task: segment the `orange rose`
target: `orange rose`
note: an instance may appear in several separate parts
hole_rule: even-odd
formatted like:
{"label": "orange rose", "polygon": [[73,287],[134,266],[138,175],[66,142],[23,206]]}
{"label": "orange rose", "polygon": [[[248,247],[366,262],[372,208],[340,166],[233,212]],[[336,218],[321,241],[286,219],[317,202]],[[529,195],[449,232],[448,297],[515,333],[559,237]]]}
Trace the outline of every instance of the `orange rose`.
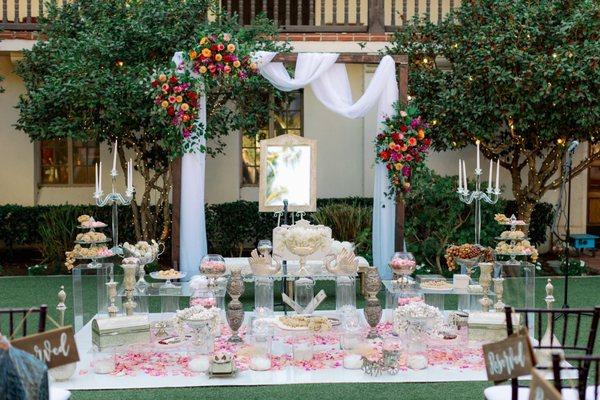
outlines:
{"label": "orange rose", "polygon": [[400,163],[396,163],[395,165],[394,163],[394,168],[397,170],[401,170],[403,166],[404,165]]}
{"label": "orange rose", "polygon": [[158,79],[159,79],[160,82],[164,82],[168,79],[167,78],[165,74],[160,74]]}
{"label": "orange rose", "polygon": [[236,68],[239,68],[241,64],[239,60],[237,60],[233,62],[233,66]]}
{"label": "orange rose", "polygon": [[165,100],[163,101],[162,101],[161,105],[163,108],[167,108],[169,106],[169,102]]}
{"label": "orange rose", "polygon": [[423,130],[422,128],[418,130],[418,139],[421,140],[425,137],[425,135],[424,128]]}
{"label": "orange rose", "polygon": [[206,58],[210,57],[212,53],[210,49],[208,48],[204,48],[202,51],[202,56],[204,56]]}
{"label": "orange rose", "polygon": [[207,43],[208,41],[207,37],[202,37],[199,43],[201,45],[203,45]]}
{"label": "orange rose", "polygon": [[257,68],[257,64],[253,62],[253,63],[250,64],[250,68],[253,70],[256,70]]}
{"label": "orange rose", "polygon": [[411,137],[410,139],[409,137],[408,144],[411,146],[415,146],[417,142],[417,140],[413,137]]}
{"label": "orange rose", "polygon": [[187,103],[183,103],[182,105],[181,103],[181,108],[184,112],[185,111],[189,110],[189,105]]}
{"label": "orange rose", "polygon": [[395,143],[393,142],[391,142],[388,144],[388,148],[392,150],[394,149],[395,145]]}
{"label": "orange rose", "polygon": [[205,66],[201,66],[199,69],[199,71],[202,75],[203,74],[207,72],[207,68]]}
{"label": "orange rose", "polygon": [[189,115],[185,114],[187,115],[183,115],[182,119],[184,122],[188,122],[190,118]]}
{"label": "orange rose", "polygon": [[189,51],[189,57],[192,61],[193,60],[197,58],[197,52],[193,50]]}
{"label": "orange rose", "polygon": [[180,95],[176,97],[176,101],[179,103],[181,103],[183,100],[182,96]]}
{"label": "orange rose", "polygon": [[227,51],[231,53],[235,51],[235,45],[230,43],[230,44],[227,45]]}
{"label": "orange rose", "polygon": [[218,53],[217,53],[214,58],[216,58],[214,59],[218,62],[222,60],[222,55]]}

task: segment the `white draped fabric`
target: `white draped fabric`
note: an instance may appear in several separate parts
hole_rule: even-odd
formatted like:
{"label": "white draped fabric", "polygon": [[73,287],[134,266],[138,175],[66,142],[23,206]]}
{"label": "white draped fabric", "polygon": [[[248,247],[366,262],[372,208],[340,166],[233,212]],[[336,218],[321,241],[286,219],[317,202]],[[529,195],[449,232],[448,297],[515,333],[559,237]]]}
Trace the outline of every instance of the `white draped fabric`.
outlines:
{"label": "white draped fabric", "polygon": [[[377,105],[377,125],[370,130],[372,142],[380,129],[380,125],[386,117],[393,114],[393,105],[398,99],[398,87],[396,79],[395,62],[390,56],[383,57],[368,87],[362,96],[354,103],[346,69],[343,64],[335,64],[339,54],[321,53],[298,53],[294,77],[290,76],[283,64],[271,62],[277,53],[260,52],[254,55],[261,74],[280,90],[291,91],[310,85],[315,95],[327,108],[336,113],[352,119],[364,117],[368,111]],[[373,223],[373,251],[374,265],[378,267],[382,278],[391,278],[391,272],[387,266],[387,262],[394,253],[395,206],[393,200],[386,197],[384,192],[388,190],[387,172],[384,165],[375,163]]]}
{"label": "white draped fabric", "polygon": [[[290,76],[282,63],[272,62],[276,54],[271,52],[259,52],[254,55],[261,74],[280,90],[287,91],[300,89],[310,85],[317,98],[328,108],[334,112],[352,119],[364,117],[368,111],[377,105],[377,125],[372,127],[370,139],[374,140],[385,117],[393,114],[393,104],[399,99],[394,60],[388,56],[383,57],[366,91],[357,101],[353,102],[350,84],[345,66],[336,62],[339,54],[323,53],[300,53],[297,59],[294,77]],[[202,256],[207,253],[204,206],[205,155],[199,152],[184,155],[182,165],[180,232],[180,269],[191,275],[196,272]],[[393,200],[386,197],[384,193],[388,188],[387,172],[383,164],[375,164],[373,223],[373,249],[374,265],[378,267],[382,278],[391,278],[391,271],[386,266],[394,251],[395,206]],[[205,124],[206,120],[205,96],[201,100],[201,122]],[[177,66],[181,64],[181,53],[177,53],[173,59]]]}
{"label": "white draped fabric", "polygon": [[[180,231],[180,270],[186,273],[188,278],[196,274],[202,257],[207,254],[207,243],[205,221],[205,153],[196,148],[196,151],[184,154],[182,158],[181,173]],[[199,107],[199,123],[206,127],[206,98],[204,92],[200,90]],[[173,62],[178,66],[182,65],[182,53],[178,51],[173,58]],[[205,144],[204,135],[198,145]]]}

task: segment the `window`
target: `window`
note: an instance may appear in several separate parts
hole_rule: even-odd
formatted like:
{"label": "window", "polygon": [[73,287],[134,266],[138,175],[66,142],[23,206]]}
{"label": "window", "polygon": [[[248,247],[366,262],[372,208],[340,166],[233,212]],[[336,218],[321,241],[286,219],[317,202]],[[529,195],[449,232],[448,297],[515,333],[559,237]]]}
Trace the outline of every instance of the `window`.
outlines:
{"label": "window", "polygon": [[284,94],[282,98],[277,100],[274,115],[272,115],[267,126],[260,128],[258,132],[253,136],[246,134],[242,135],[242,150],[241,154],[242,164],[242,186],[258,186],[259,182],[260,164],[260,140],[271,138],[285,134],[290,134],[303,135],[303,91],[293,91]]}
{"label": "window", "polygon": [[57,139],[53,140],[44,140],[39,143],[40,152],[39,183],[46,186],[57,185],[94,185],[94,166],[99,160],[99,147],[98,143],[91,141],[86,142],[69,139]]}

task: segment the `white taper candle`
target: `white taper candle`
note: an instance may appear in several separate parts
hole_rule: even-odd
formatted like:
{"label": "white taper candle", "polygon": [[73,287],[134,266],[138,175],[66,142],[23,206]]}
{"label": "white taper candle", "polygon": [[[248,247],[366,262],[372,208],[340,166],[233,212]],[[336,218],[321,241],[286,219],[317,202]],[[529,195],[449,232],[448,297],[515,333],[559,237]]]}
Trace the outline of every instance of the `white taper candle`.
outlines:
{"label": "white taper candle", "polygon": [[99,192],[98,185],[99,184],[98,179],[98,163],[95,163],[95,193],[97,193]]}
{"label": "white taper candle", "polygon": [[102,190],[102,161],[100,161],[99,164],[99,174],[98,172],[99,180],[99,192],[103,191]]}
{"label": "white taper candle", "polygon": [[463,172],[463,187],[465,191],[468,190],[467,180],[466,165],[465,161],[463,160],[462,164]]}
{"label": "white taper candle", "polygon": [[482,169],[480,167],[480,142],[478,139],[476,142],[476,150],[477,154],[476,161],[477,159],[476,165],[476,169],[478,170]]}
{"label": "white taper candle", "polygon": [[116,167],[117,153],[117,141],[114,142],[113,155],[113,161],[112,170],[115,171],[116,171]]}
{"label": "white taper candle", "polygon": [[459,157],[458,162],[458,190],[462,190],[462,161]]}
{"label": "white taper candle", "polygon": [[497,162],[496,177],[496,185],[495,187],[496,191],[499,191],[499,180],[500,162],[498,158]]}
{"label": "white taper candle", "polygon": [[133,165],[132,160],[130,157],[129,164],[129,188],[132,189],[133,187]]}
{"label": "white taper candle", "polygon": [[491,191],[492,187],[492,176],[493,166],[493,162],[490,158],[489,163],[489,169],[488,186],[488,191]]}

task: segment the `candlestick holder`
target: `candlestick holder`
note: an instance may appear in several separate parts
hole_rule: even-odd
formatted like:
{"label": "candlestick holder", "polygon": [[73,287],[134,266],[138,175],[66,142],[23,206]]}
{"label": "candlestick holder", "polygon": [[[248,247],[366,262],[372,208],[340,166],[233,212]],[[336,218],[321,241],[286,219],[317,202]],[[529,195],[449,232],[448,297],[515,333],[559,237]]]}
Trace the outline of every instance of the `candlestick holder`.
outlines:
{"label": "candlestick holder", "polygon": [[457,191],[460,201],[468,205],[475,203],[475,240],[474,244],[479,245],[480,243],[481,229],[481,201],[490,204],[496,204],[501,193],[500,188],[493,189],[490,185],[485,192],[480,189],[482,170],[479,168],[474,169],[476,181],[475,186],[475,190],[469,192],[468,187],[460,185]]}
{"label": "candlestick holder", "polygon": [[118,174],[116,169],[111,169],[111,191],[112,192],[103,197],[103,192],[100,186],[94,193],[93,197],[97,206],[102,207],[108,205],[112,205],[112,231],[114,247],[111,249],[112,253],[118,255],[123,253],[122,249],[119,247],[118,226],[118,205],[130,205],[135,193],[135,188],[132,186],[128,186],[124,194],[119,193],[115,190],[116,180]]}

